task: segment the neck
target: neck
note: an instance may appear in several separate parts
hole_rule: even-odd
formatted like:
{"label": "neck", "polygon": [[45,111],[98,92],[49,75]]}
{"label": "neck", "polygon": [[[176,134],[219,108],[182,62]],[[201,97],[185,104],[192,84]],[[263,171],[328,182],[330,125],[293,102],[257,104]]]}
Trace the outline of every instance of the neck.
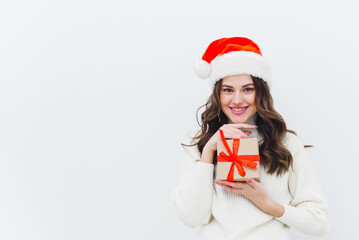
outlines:
{"label": "neck", "polygon": [[[249,131],[252,133],[249,136],[253,138],[257,138],[259,140],[263,139],[262,138],[262,137],[259,133],[257,128],[253,129],[249,129],[241,128],[242,131]],[[254,114],[254,115],[245,122],[245,124],[254,125],[255,125],[255,124],[257,117],[257,113]],[[233,122],[228,119],[228,123],[233,123]]]}
{"label": "neck", "polygon": [[[255,125],[256,120],[257,116],[257,113],[256,113],[246,121],[245,124],[254,125]],[[229,118],[228,119],[228,123],[233,123]]]}

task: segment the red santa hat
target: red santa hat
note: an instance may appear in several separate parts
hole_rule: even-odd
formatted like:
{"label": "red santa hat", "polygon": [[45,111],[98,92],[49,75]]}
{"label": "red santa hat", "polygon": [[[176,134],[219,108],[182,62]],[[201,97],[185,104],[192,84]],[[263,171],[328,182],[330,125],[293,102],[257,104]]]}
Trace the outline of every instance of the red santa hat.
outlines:
{"label": "red santa hat", "polygon": [[234,37],[230,38],[222,38],[214,41],[210,44],[200,60],[195,63],[195,71],[198,76],[203,79],[209,78],[211,86],[214,87],[217,81],[227,76],[243,74],[246,74],[261,78],[269,84],[271,80],[271,68],[265,60],[262,55],[258,45],[248,38],[240,37]]}

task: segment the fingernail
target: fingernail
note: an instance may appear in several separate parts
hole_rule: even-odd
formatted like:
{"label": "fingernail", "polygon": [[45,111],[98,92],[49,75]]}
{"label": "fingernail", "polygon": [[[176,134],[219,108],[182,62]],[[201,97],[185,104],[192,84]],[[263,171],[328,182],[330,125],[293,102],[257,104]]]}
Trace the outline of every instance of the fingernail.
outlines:
{"label": "fingernail", "polygon": [[247,183],[252,183],[253,181],[253,179],[249,178],[251,179],[247,179]]}

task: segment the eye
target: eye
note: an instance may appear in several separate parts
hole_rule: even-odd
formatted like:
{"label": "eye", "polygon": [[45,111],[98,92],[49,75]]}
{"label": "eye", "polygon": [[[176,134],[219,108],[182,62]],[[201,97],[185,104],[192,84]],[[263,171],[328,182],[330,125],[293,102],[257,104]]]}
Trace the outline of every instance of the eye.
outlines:
{"label": "eye", "polygon": [[226,88],[222,90],[225,92],[232,92],[233,90],[229,88]]}
{"label": "eye", "polygon": [[250,92],[254,90],[254,88],[246,88],[245,87],[244,92]]}

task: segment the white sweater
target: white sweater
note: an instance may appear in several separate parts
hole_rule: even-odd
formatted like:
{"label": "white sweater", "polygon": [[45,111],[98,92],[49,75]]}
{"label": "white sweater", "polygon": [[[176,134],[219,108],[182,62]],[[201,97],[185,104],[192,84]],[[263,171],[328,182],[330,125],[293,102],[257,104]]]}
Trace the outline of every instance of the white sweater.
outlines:
{"label": "white sweater", "polygon": [[[263,166],[260,167],[260,177],[261,183],[268,192],[273,201],[285,207],[285,214],[280,217],[275,217],[265,213],[254,205],[251,201],[239,194],[232,194],[220,186],[214,183],[215,166],[211,164],[200,162],[200,155],[196,147],[185,147],[185,157],[182,163],[181,179],[179,184],[172,194],[172,203],[178,217],[188,226],[192,228],[200,227],[196,235],[196,239],[211,240],[211,239],[222,240],[290,240],[289,227],[313,236],[321,236],[329,230],[330,214],[328,204],[322,194],[321,188],[302,142],[293,133],[287,133],[283,143],[292,154],[294,171],[290,168],[288,172],[277,177],[275,173],[271,175],[267,174]],[[253,130],[250,136],[262,139],[257,130]],[[188,137],[185,143],[189,143],[192,139]]]}

